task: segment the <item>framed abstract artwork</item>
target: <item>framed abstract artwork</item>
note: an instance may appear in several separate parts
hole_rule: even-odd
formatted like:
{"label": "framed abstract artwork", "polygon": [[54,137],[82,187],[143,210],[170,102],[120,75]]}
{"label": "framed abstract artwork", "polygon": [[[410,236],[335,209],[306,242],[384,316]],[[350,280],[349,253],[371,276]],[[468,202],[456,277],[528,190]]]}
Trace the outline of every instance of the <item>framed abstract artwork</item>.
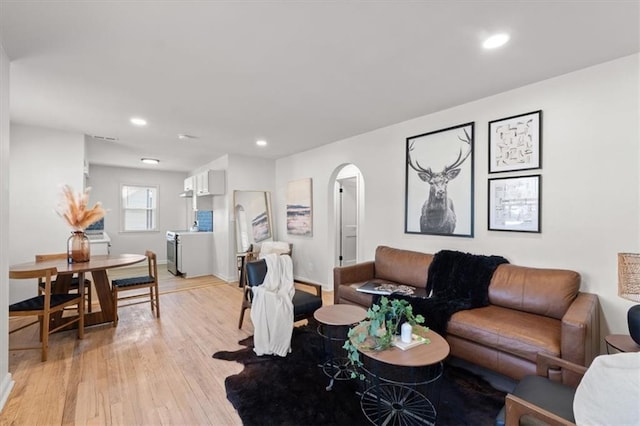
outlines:
{"label": "framed abstract artwork", "polygon": [[287,188],[287,203],[286,207],[287,225],[287,233],[291,235],[306,236],[313,236],[312,207],[312,178],[305,178],[289,182]]}
{"label": "framed abstract artwork", "polygon": [[418,234],[474,237],[474,122],[455,126],[407,138],[406,143],[405,233]]}
{"label": "framed abstract artwork", "polygon": [[515,171],[541,168],[542,109],[524,114],[514,116],[492,121],[488,123],[489,133],[489,173]]}
{"label": "framed abstract artwork", "polygon": [[541,217],[540,208],[540,198],[541,176],[536,174],[529,176],[511,177],[488,179],[488,230],[509,231],[541,233],[540,221]]}

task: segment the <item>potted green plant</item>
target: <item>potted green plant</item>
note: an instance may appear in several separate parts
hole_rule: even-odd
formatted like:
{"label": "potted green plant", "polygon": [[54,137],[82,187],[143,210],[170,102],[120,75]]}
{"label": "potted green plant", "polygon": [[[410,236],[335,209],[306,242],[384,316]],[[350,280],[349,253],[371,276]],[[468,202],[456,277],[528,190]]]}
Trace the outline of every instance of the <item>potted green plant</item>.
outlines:
{"label": "potted green plant", "polygon": [[[408,301],[399,299],[390,300],[386,297],[381,297],[379,304],[374,304],[368,309],[366,318],[357,325],[349,329],[343,348],[347,351],[349,363],[357,368],[362,366],[359,350],[370,351],[380,351],[390,348],[393,343],[393,337],[399,333],[400,327],[405,321],[411,325],[414,332],[419,328],[425,333],[429,328],[419,325],[424,323],[424,317],[420,314],[414,315],[412,306]],[[422,343],[429,344],[429,339],[424,338]],[[357,378],[357,374],[352,371],[351,378]],[[360,374],[360,379],[364,379],[364,375]]]}

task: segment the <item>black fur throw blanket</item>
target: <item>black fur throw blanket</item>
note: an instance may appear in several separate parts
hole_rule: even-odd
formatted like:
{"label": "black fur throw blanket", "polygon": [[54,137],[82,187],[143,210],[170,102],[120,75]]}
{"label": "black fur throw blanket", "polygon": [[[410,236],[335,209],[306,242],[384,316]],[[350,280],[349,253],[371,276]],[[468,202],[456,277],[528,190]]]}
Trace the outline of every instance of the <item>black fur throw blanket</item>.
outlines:
{"label": "black fur throw blanket", "polygon": [[[452,315],[458,311],[486,306],[489,304],[488,295],[488,288],[494,271],[501,264],[509,262],[501,256],[492,256],[476,255],[454,251],[444,250],[435,254],[428,271],[427,294],[433,291],[432,296],[428,298],[421,298],[395,294],[388,296],[389,298],[402,299],[409,301],[413,307],[414,314],[422,314],[425,318],[425,325],[444,337],[446,330],[447,324]],[[380,295],[373,298],[373,304],[378,303]]]}

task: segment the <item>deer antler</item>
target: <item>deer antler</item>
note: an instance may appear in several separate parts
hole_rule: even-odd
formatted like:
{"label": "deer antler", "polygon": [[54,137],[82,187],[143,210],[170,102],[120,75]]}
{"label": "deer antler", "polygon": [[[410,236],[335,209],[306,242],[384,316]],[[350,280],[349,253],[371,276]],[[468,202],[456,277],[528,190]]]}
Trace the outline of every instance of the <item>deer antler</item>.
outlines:
{"label": "deer antler", "polygon": [[410,152],[413,151],[414,147],[414,142],[412,141],[409,146],[409,148],[407,152],[408,158],[408,162],[409,166],[419,173],[431,173],[426,169],[425,169],[421,166],[419,164],[416,160],[415,164],[416,162],[415,166],[412,161]]}
{"label": "deer antler", "polygon": [[454,169],[458,167],[467,159],[471,152],[472,148],[472,143],[471,138],[469,134],[466,129],[463,129],[465,134],[465,139],[458,136],[458,139],[468,144],[468,149],[463,157],[462,148],[460,150],[457,159],[450,165],[444,167],[444,172]]}

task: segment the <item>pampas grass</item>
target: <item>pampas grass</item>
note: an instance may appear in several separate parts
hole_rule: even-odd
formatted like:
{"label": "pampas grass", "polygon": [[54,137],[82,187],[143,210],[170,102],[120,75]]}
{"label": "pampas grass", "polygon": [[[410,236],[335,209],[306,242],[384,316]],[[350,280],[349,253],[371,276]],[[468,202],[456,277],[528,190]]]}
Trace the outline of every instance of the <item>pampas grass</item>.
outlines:
{"label": "pampas grass", "polygon": [[61,205],[57,212],[74,230],[83,231],[90,225],[101,219],[106,215],[106,211],[102,207],[100,202],[96,203],[93,208],[87,210],[90,188],[88,188],[82,193],[75,194],[70,186],[66,185],[62,189],[62,195],[63,197]]}

